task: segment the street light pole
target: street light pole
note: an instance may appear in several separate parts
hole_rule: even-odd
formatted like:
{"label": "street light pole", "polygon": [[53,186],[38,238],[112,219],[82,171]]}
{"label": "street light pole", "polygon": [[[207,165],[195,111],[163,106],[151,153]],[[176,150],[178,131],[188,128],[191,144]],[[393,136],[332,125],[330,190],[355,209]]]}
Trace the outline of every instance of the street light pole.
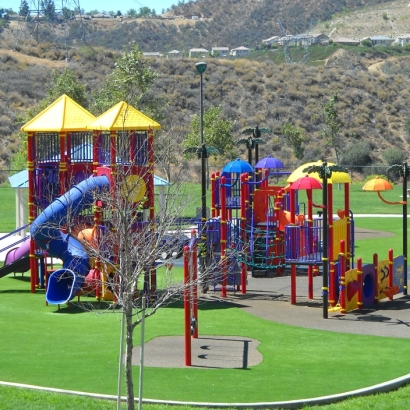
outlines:
{"label": "street light pole", "polygon": [[206,167],[207,149],[204,141],[203,106],[203,75],[208,65],[204,62],[196,62],[196,68],[200,75],[200,143],[201,145],[199,150],[201,159],[201,228],[200,233],[201,237],[201,241],[204,245],[200,253],[200,271],[202,283],[202,292],[207,293],[208,287],[205,271],[206,269],[206,225],[207,217],[206,194]]}
{"label": "street light pole", "polygon": [[203,62],[196,63],[196,68],[200,75],[200,142],[201,146],[200,150],[201,156],[201,197],[201,215],[202,223],[205,223],[207,218],[206,207],[206,162],[207,154],[206,147],[204,141],[204,136],[203,113],[204,112],[203,105],[203,74],[207,67],[207,63]]}

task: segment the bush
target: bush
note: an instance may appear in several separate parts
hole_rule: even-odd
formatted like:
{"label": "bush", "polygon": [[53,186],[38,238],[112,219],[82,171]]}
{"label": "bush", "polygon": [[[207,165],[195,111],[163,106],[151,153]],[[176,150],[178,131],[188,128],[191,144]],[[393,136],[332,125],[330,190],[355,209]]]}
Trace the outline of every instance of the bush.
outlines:
{"label": "bush", "polygon": [[385,161],[389,166],[396,164],[402,164],[403,162],[406,158],[406,153],[405,151],[398,148],[393,147],[389,147],[391,148],[386,149],[383,154],[382,154]]}
{"label": "bush", "polygon": [[340,161],[342,165],[343,164],[347,166],[354,166],[358,172],[362,172],[363,168],[362,167],[371,165],[372,159],[370,155],[371,149],[368,143],[362,142],[358,143],[350,146],[342,153]]}
{"label": "bush", "polygon": [[364,46],[368,47],[372,47],[372,43],[370,39],[367,39],[363,40],[361,44]]}

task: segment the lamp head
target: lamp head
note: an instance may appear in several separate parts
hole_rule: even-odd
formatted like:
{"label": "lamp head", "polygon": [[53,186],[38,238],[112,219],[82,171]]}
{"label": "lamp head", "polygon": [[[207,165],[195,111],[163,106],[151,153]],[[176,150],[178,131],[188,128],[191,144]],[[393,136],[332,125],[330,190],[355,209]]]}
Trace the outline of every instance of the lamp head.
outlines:
{"label": "lamp head", "polygon": [[198,72],[198,73],[203,74],[205,71],[207,67],[207,63],[203,62],[200,62],[196,63],[196,68]]}

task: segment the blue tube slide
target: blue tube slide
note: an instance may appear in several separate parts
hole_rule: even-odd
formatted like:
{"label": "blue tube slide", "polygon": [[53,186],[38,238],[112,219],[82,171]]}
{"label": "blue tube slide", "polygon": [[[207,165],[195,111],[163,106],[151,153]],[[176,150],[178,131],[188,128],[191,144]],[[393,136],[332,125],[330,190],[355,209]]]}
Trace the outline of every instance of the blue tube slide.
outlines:
{"label": "blue tube slide", "polygon": [[62,232],[60,228],[66,224],[67,218],[79,215],[84,208],[91,206],[94,202],[93,193],[102,191],[105,187],[109,187],[109,179],[105,176],[91,177],[74,186],[67,192],[52,203],[40,214],[32,224],[30,232],[38,247],[47,251],[49,256],[61,259],[64,266],[50,275],[46,293],[46,299],[49,304],[64,304],[73,298],[78,290],[82,287],[84,280],[90,269],[88,254],[83,246],[76,238]]}

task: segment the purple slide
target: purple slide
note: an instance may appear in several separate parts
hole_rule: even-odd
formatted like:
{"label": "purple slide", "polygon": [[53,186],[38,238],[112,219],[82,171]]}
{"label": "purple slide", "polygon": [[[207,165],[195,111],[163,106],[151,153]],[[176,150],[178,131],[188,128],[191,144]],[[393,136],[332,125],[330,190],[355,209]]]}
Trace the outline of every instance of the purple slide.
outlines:
{"label": "purple slide", "polygon": [[49,304],[63,304],[72,299],[83,285],[85,277],[90,270],[89,257],[81,242],[71,235],[62,232],[60,228],[66,224],[68,216],[72,217],[80,214],[84,208],[94,205],[94,193],[101,192],[104,188],[109,187],[109,179],[105,176],[100,176],[89,178],[72,187],[68,192],[54,201],[41,213],[31,225],[30,233],[40,249],[47,250],[49,256],[63,260],[63,267],[51,274],[47,286],[46,299]]}
{"label": "purple slide", "polygon": [[30,267],[29,264],[30,238],[28,237],[19,247],[11,248],[6,255],[3,267],[0,270],[0,278],[5,276],[10,273],[23,273],[29,270]]}

